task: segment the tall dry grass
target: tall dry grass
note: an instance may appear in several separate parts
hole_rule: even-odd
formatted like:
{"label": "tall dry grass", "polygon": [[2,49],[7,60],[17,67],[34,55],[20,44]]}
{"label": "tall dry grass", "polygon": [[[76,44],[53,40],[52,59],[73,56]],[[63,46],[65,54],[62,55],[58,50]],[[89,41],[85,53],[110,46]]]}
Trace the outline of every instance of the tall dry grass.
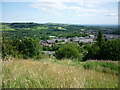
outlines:
{"label": "tall dry grass", "polygon": [[53,63],[50,61],[49,63],[49,60],[36,61],[30,60],[13,60],[11,61],[7,61],[3,62],[2,71],[2,88],[117,88],[118,86],[118,76],[114,75],[106,74],[101,72],[97,72],[93,70],[85,70],[82,66],[80,67],[71,66],[67,65],[64,64],[64,65],[57,63]]}

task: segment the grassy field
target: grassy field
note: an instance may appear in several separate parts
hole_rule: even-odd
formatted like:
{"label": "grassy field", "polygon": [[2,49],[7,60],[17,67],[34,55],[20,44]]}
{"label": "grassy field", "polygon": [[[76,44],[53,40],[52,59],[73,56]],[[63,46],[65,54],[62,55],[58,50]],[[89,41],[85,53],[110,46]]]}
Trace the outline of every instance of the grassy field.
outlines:
{"label": "grassy field", "polygon": [[2,67],[2,88],[117,88],[118,86],[118,76],[115,74],[109,74],[102,72],[97,71],[92,69],[85,69],[83,65],[84,65],[83,62],[74,62],[70,60],[58,61],[54,60],[49,58],[50,59],[44,59],[39,61],[29,60],[20,60],[4,61]]}

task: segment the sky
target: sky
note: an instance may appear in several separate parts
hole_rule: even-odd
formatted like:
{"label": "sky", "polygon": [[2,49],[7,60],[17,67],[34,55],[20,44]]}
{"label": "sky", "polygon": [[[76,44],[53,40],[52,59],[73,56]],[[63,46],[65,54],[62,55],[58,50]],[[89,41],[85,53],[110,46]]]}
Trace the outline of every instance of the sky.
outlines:
{"label": "sky", "polygon": [[1,19],[2,18],[0,22],[27,22],[46,23],[57,23],[76,24],[118,24],[118,0],[2,0],[0,3],[1,10],[0,11],[3,14],[0,14]]}

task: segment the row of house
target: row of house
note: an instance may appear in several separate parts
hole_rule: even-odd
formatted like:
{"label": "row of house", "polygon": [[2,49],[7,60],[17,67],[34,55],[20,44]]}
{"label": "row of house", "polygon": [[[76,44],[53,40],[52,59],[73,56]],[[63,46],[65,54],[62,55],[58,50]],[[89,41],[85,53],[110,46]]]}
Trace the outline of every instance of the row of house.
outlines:
{"label": "row of house", "polygon": [[119,38],[120,40],[120,35],[108,34],[104,34],[105,38],[109,40],[116,39],[118,39]]}
{"label": "row of house", "polygon": [[50,47],[55,44],[66,44],[70,42],[79,42],[77,43],[82,42],[92,44],[94,43],[94,36],[92,35],[88,37],[78,37],[64,38],[57,38],[57,37],[54,39],[44,41],[40,41],[40,43],[41,45],[46,47]]}

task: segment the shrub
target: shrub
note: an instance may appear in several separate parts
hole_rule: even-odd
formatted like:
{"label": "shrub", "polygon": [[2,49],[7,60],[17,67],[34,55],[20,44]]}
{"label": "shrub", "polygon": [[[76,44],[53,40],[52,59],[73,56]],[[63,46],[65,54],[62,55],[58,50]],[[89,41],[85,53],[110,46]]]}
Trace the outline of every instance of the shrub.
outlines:
{"label": "shrub", "polygon": [[83,48],[80,48],[78,45],[74,44],[67,44],[62,46],[57,50],[56,50],[55,54],[56,58],[61,59],[67,58],[70,59],[81,59],[83,56]]}
{"label": "shrub", "polygon": [[98,62],[100,61],[87,61],[89,62],[85,62],[83,65],[84,68],[87,69],[93,69],[99,71],[105,72],[108,73],[106,72],[113,73],[114,73],[118,75],[118,71],[119,67],[118,64],[114,63],[111,63],[102,61]]}

